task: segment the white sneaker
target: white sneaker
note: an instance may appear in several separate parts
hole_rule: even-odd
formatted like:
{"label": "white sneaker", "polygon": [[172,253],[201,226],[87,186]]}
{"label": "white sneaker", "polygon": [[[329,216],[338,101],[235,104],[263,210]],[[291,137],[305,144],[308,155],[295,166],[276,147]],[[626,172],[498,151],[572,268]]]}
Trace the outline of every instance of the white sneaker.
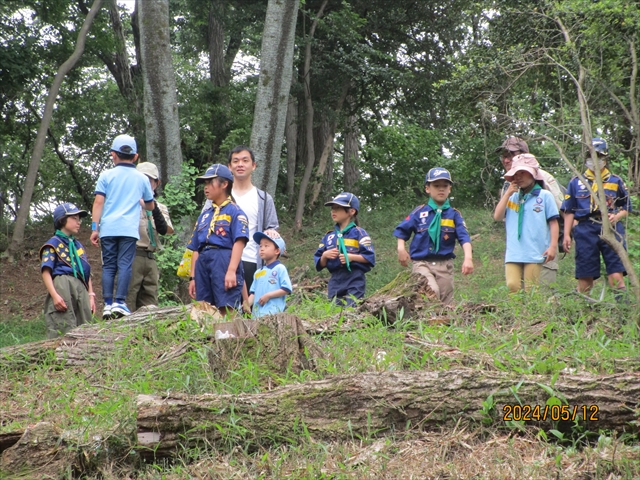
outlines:
{"label": "white sneaker", "polygon": [[105,305],[103,311],[103,313],[102,318],[106,320],[107,319],[111,319],[112,317],[112,305]]}
{"label": "white sneaker", "polygon": [[111,307],[111,314],[113,317],[118,318],[131,315],[130,311],[125,303],[122,303],[114,302]]}

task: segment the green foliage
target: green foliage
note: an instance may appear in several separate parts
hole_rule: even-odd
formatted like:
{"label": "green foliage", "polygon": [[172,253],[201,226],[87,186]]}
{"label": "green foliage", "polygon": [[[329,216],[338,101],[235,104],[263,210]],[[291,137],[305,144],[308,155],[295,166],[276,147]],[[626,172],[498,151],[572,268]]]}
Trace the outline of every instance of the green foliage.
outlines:
{"label": "green foliage", "polygon": [[174,228],[174,233],[163,237],[163,248],[157,253],[157,263],[161,273],[160,278],[160,298],[162,304],[173,304],[178,299],[177,290],[180,279],[175,275],[185,250],[186,239],[192,231],[193,219],[197,212],[197,206],[193,199],[193,179],[198,172],[191,162],[184,161],[182,165],[181,173],[163,187],[163,196],[158,200],[167,206]]}

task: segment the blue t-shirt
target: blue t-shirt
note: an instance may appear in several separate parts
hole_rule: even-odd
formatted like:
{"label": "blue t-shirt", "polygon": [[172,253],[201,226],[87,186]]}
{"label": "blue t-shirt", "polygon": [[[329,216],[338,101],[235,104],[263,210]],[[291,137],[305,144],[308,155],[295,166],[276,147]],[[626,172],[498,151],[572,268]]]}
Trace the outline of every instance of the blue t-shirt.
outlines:
{"label": "blue t-shirt", "polygon": [[99,237],[124,236],[139,239],[139,226],[141,206],[139,202],[141,198],[146,203],[153,201],[154,195],[148,177],[137,170],[134,164],[124,162],[118,164],[113,168],[104,172],[99,176],[95,191],[95,195],[104,195],[105,201],[100,221]]}
{"label": "blue t-shirt", "polygon": [[262,306],[257,302],[264,294],[281,289],[285,290],[289,295],[292,290],[292,284],[286,267],[277,260],[262,268],[255,273],[250,293],[255,294],[252,313],[252,317],[256,318],[261,316],[280,312],[284,311],[286,304],[286,296],[283,296],[271,299]]}
{"label": "blue t-shirt", "polygon": [[506,235],[507,239],[506,246],[505,263],[543,263],[545,259],[542,255],[549,247],[551,238],[548,221],[559,218],[558,208],[552,193],[546,190],[538,190],[529,197],[524,204],[524,213],[521,238],[518,240],[518,213],[521,206],[519,202],[519,193],[514,193],[508,200],[505,216],[506,220]]}

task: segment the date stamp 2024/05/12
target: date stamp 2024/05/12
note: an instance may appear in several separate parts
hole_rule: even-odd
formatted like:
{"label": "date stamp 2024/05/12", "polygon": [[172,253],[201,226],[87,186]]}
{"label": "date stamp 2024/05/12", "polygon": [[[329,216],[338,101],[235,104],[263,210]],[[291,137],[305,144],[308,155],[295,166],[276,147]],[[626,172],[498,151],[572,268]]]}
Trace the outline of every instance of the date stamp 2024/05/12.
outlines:
{"label": "date stamp 2024/05/12", "polygon": [[547,405],[543,406],[537,405],[530,405],[508,404],[503,406],[503,421],[544,421],[548,420],[557,421],[573,421],[580,418],[590,421],[599,421],[599,407],[596,405]]}

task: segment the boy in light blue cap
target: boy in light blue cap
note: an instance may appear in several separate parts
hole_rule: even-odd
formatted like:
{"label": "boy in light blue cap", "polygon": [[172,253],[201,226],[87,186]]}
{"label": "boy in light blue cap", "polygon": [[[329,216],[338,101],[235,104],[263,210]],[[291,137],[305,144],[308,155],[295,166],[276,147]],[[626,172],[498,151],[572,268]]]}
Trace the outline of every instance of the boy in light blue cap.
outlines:
{"label": "boy in light blue cap", "polygon": [[262,232],[256,232],[253,236],[254,241],[259,245],[259,255],[265,266],[256,272],[250,290],[250,294],[244,309],[247,313],[252,307],[252,316],[255,318],[284,311],[286,304],[286,296],[292,293],[292,284],[287,269],[278,259],[281,254],[285,252],[286,248],[285,242],[281,237],[273,238]]}
{"label": "boy in light blue cap", "polygon": [[[139,239],[139,223],[141,203],[146,210],[152,211],[155,205],[153,191],[145,174],[137,171],[134,164],[138,158],[136,140],[128,135],[119,135],[113,141],[110,152],[115,167],[100,174],[95,190],[95,198],[92,211],[92,228],[91,241],[94,246],[101,246],[103,264],[102,283],[103,297],[105,305],[103,315],[105,319],[130,315],[126,302],[136,249],[136,243]],[[117,289],[114,297],[114,286],[117,274]]]}
{"label": "boy in light blue cap", "polygon": [[[466,275],[473,272],[471,240],[462,216],[459,211],[451,207],[448,199],[453,182],[448,170],[439,167],[430,169],[425,178],[425,191],[429,196],[429,202],[414,209],[396,228],[392,234],[397,237],[398,259],[402,266],[408,266],[409,258],[413,263],[413,272],[426,276],[430,288],[437,294],[440,301],[448,305],[453,303],[454,283],[454,268],[453,263],[456,238],[464,250],[464,259],[461,272]],[[413,233],[414,237],[411,242],[409,254],[405,248],[405,242],[411,238]]]}

